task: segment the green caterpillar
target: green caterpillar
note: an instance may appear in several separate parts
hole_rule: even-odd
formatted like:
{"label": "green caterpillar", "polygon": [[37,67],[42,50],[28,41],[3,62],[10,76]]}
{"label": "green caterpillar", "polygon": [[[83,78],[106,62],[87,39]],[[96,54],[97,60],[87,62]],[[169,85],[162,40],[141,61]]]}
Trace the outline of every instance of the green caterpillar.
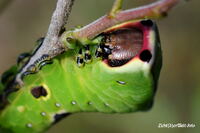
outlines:
{"label": "green caterpillar", "polygon": [[[148,20],[138,20],[124,23],[115,26],[108,29],[94,38],[91,42],[93,44],[84,45],[77,43],[75,47],[59,55],[52,59],[49,58],[48,55],[44,55],[26,72],[22,74],[22,79],[24,84],[21,88],[15,81],[16,75],[28,61],[30,55],[34,56],[34,53],[37,49],[30,54],[22,54],[18,60],[18,65],[14,66],[9,70],[3,74],[0,86],[1,100],[0,121],[1,131],[11,133],[30,133],[41,132],[47,129],[53,124],[57,122],[64,117],[75,112],[91,112],[114,113],[122,113],[133,112],[141,110],[148,110],[152,105],[156,89],[162,62],[161,48],[160,44],[158,31],[155,22]],[[41,39],[38,46],[42,45],[42,39]],[[68,42],[71,42],[68,37]]]}

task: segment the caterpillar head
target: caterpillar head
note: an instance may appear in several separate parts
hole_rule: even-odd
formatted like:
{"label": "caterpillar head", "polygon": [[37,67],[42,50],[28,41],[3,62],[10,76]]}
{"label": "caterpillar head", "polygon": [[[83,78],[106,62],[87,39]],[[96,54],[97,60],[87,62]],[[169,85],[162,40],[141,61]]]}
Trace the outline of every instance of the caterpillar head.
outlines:
{"label": "caterpillar head", "polygon": [[[80,46],[74,47],[59,58],[66,60],[61,62],[64,69],[66,67],[66,78],[68,82],[62,83],[70,86],[68,89],[74,92],[74,97],[67,96],[68,112],[90,111],[94,111],[110,113],[114,112],[123,113],[149,109],[152,105],[154,96],[161,67],[162,61],[161,49],[158,31],[155,22],[148,20],[138,20],[124,23],[114,26],[104,31],[91,41],[98,42],[97,45]],[[75,46],[73,42],[70,46]],[[67,91],[65,95],[68,95]]]}
{"label": "caterpillar head", "polygon": [[118,98],[127,104],[127,108],[118,112],[126,112],[125,110],[133,111],[138,110],[145,110],[151,107],[156,88],[157,88],[157,82],[159,75],[162,63],[161,47],[160,45],[159,34],[155,22],[148,20],[141,20],[137,21],[132,21],[117,25],[108,29],[99,35],[103,38],[99,47],[96,53],[102,60],[96,63],[92,68],[93,75],[99,75],[98,78],[99,82],[103,82],[101,83],[108,88],[102,92],[111,95],[115,95],[112,93],[116,93],[116,99]]}

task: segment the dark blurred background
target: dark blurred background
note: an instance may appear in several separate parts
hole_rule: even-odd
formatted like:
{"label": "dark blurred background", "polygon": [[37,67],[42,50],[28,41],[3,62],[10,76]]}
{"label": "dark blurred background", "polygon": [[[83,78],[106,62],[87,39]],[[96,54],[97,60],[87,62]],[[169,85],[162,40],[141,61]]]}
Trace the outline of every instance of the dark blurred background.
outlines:
{"label": "dark blurred background", "polygon": [[[182,2],[172,10],[167,18],[158,21],[158,25],[160,30],[160,36],[162,44],[164,61],[157,93],[155,99],[155,103],[152,109],[147,112],[141,112],[126,114],[112,114],[112,115],[97,113],[81,113],[72,115],[67,118],[50,129],[47,133],[129,133],[141,133],[148,132],[171,133],[200,133],[200,49],[200,8],[199,10],[200,0],[192,0],[188,2]],[[0,74],[1,74],[12,65],[15,64],[18,55],[23,52],[31,50],[34,46],[36,40],[40,37],[45,35],[50,21],[50,18],[55,7],[56,0],[14,0],[4,11],[0,13]],[[68,28],[78,25],[85,25],[105,14],[110,10],[113,0],[76,0],[68,23]],[[194,128],[158,128],[158,123],[191,123],[197,126]],[[125,0],[124,9],[138,6],[143,4],[152,2],[154,0]]]}

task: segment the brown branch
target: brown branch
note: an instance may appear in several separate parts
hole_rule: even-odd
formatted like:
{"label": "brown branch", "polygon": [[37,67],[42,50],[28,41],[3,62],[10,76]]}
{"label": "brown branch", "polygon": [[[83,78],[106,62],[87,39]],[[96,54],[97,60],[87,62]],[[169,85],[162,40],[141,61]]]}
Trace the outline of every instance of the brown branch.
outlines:
{"label": "brown branch", "polygon": [[91,39],[97,35],[102,32],[106,29],[120,23],[125,22],[130,20],[148,18],[158,18],[166,14],[171,8],[177,4],[180,0],[161,0],[148,5],[132,9],[121,11],[116,13],[115,16],[116,17],[111,17],[108,15],[106,15],[102,17],[88,25],[80,29],[75,31],[73,34],[75,38],[84,38]]}
{"label": "brown branch", "polygon": [[56,8],[52,16],[48,31],[46,35],[45,39],[43,43],[39,49],[37,51],[30,59],[26,66],[24,66],[22,70],[19,73],[16,78],[16,80],[21,86],[23,83],[21,79],[22,74],[27,71],[27,70],[32,64],[33,66],[35,62],[44,55],[49,55],[50,58],[52,58],[57,55],[64,51],[65,49],[62,43],[59,42],[59,34],[63,27],[67,22],[69,14],[70,14],[71,10],[74,0],[58,0]]}

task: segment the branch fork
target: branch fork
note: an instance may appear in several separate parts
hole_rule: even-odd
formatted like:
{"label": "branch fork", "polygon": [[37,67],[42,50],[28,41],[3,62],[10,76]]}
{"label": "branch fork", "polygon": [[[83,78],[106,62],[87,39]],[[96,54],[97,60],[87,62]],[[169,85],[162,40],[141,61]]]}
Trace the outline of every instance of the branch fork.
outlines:
{"label": "branch fork", "polygon": [[23,85],[23,81],[22,81],[21,77],[28,69],[31,65],[34,65],[34,62],[38,59],[42,57],[42,55],[49,55],[50,58],[52,58],[69,49],[69,48],[73,48],[73,45],[76,45],[76,40],[77,40],[83,44],[89,43],[92,39],[102,32],[108,28],[121,23],[132,20],[139,19],[154,18],[159,18],[166,14],[167,12],[179,2],[182,0],[160,0],[151,4],[143,6],[136,8],[125,10],[121,10],[123,0],[115,0],[115,2],[109,14],[104,16],[103,16],[95,21],[79,29],[77,29],[73,31],[69,31],[65,32],[60,35],[60,32],[64,26],[67,22],[74,0],[58,0],[56,9],[55,10],[53,14],[49,28],[47,34],[43,43],[36,53],[31,57],[29,61],[22,69],[17,75],[16,80],[20,85]]}

